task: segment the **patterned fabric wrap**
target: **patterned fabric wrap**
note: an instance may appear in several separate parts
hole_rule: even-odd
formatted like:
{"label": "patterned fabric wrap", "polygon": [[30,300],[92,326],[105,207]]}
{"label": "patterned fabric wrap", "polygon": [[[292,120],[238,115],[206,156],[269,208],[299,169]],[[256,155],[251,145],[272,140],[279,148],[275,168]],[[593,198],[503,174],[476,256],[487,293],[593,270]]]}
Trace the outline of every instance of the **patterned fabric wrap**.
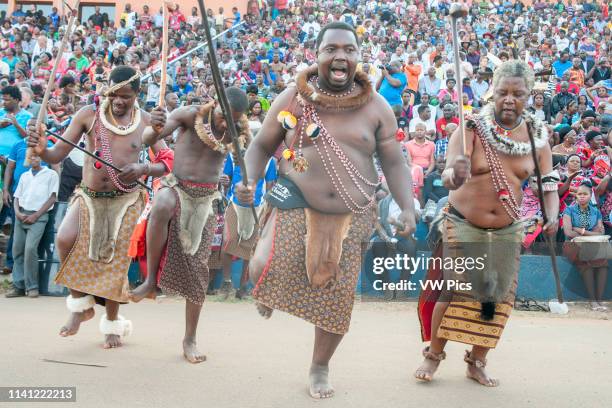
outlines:
{"label": "patterned fabric wrap", "polygon": [[200,243],[194,255],[185,254],[180,238],[181,234],[180,221],[182,208],[177,189],[180,189],[192,198],[201,198],[210,196],[217,193],[216,186],[188,183],[179,180],[178,184],[173,187],[162,187],[171,189],[175,195],[176,205],[176,210],[170,222],[166,247],[160,263],[158,278],[158,286],[169,294],[182,296],[192,303],[200,305],[204,302],[209,280],[209,268],[208,263],[211,251],[211,245],[216,223],[215,213],[211,212],[202,230]]}
{"label": "patterned fabric wrap", "polygon": [[254,299],[271,308],[283,311],[303,319],[328,332],[338,334],[346,334],[349,329],[354,299],[355,290],[361,267],[361,243],[367,242],[373,230],[376,217],[374,211],[363,214],[353,214],[350,230],[342,245],[342,255],[340,261],[340,274],[331,286],[321,289],[312,288],[307,278],[305,259],[305,248],[306,224],[304,209],[300,208],[286,210],[274,208],[267,222],[272,222],[273,243],[265,268],[253,292]]}
{"label": "patterned fabric wrap", "polygon": [[[127,251],[130,243],[130,237],[144,206],[144,193],[139,192],[129,194],[140,194],[140,198],[126,210],[122,218],[116,241],[113,258],[110,262],[96,261],[91,260],[89,256],[90,237],[95,236],[95,232],[90,231],[90,217],[96,217],[95,213],[90,215],[84,196],[76,195],[70,206],[78,206],[79,216],[78,235],[75,243],[66,259],[62,264],[59,272],[56,277],[55,282],[77,291],[96,296],[97,298],[113,300],[122,303],[128,303],[128,271],[131,261]],[[113,200],[112,198],[89,198],[94,201]]]}

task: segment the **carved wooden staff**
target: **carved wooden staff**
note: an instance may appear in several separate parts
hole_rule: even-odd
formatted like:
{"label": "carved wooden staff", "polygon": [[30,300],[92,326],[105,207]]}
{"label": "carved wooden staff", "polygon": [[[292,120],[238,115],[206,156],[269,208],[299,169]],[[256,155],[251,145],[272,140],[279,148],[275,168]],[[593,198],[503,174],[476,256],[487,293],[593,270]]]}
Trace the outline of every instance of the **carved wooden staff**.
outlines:
{"label": "carved wooden staff", "polygon": [[[202,16],[202,21],[204,26],[206,38],[208,43],[208,49],[209,61],[211,65],[211,71],[218,99],[221,105],[230,133],[233,146],[241,173],[243,185],[248,188],[248,179],[247,172],[238,139],[238,134],[232,114],[231,108],[228,102],[219,68],[209,24],[206,12],[205,4],[203,0],[198,0],[199,5]],[[256,224],[259,224],[258,217],[253,205],[251,205],[252,211]]]}
{"label": "carved wooden staff", "polygon": [[[48,102],[55,80],[55,76],[65,48],[68,41],[72,33],[72,29],[76,18],[80,0],[76,0],[74,8],[71,8],[68,4],[64,3],[71,12],[71,16],[58,51],[58,56],[52,69],[50,75],[40,108],[36,121],[36,126],[42,133]],[[25,167],[30,166],[31,157],[35,154],[32,148],[28,148],[26,152],[26,157],[24,161]]]}
{"label": "carved wooden staff", "polygon": [[457,28],[457,20],[460,18],[465,18],[468,14],[467,6],[459,3],[453,3],[450,8],[449,15],[450,15],[451,23],[453,46],[456,83],[457,88],[458,102],[459,126],[460,132],[462,139],[463,155],[467,156],[463,110],[463,97],[461,71],[461,63],[459,55],[459,46],[460,46]]}

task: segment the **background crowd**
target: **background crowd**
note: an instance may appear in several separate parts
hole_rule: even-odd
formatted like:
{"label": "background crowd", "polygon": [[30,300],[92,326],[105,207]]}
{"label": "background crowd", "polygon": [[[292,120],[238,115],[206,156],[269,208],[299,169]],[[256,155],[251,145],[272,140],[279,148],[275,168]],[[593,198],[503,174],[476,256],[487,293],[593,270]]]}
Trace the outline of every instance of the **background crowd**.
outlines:
{"label": "background crowd", "polygon": [[[507,59],[523,59],[536,70],[536,85],[526,108],[549,125],[555,165],[562,175],[559,192],[563,225],[557,240],[573,239],[575,231],[612,234],[612,189],[611,174],[612,116],[610,52],[612,41],[608,1],[471,1],[468,18],[459,22],[461,80],[455,77],[451,37],[447,15],[451,2],[443,0],[350,1],[250,0],[245,15],[234,9],[207,10],[224,84],[240,86],[250,98],[248,117],[252,132],[257,133],[274,98],[293,82],[296,74],[316,61],[315,40],[322,26],[331,21],[343,21],[355,27],[361,44],[361,60],[357,69],[366,72],[378,92],[388,101],[396,115],[399,128],[397,137],[412,165],[413,187],[419,206],[419,218],[426,227],[448,194],[441,181],[449,135],[458,125],[458,108],[461,103],[464,114],[475,113],[489,100],[492,74],[496,66]],[[13,15],[0,14],[0,86],[3,106],[0,110],[0,160],[2,164],[3,206],[0,222],[43,231],[30,240],[16,239],[11,229],[4,272],[12,272],[15,263],[31,265],[35,248],[50,251],[55,227],[72,191],[79,182],[83,157],[74,151],[56,171],[60,173],[58,187],[41,194],[27,194],[41,171],[24,167],[25,148],[24,129],[29,118],[37,115],[52,67],[58,65],[53,94],[46,113],[48,126],[61,133],[77,110],[94,100],[97,90],[104,86],[113,66],[128,64],[143,74],[140,105],[149,110],[158,103],[162,11],[127,5],[118,22],[98,10],[78,25],[63,56],[57,53],[69,15],[60,15],[56,8],[47,16],[33,6],[25,11],[19,4]],[[200,104],[214,96],[215,91],[203,44],[202,16],[197,8],[182,10],[177,7],[170,15],[168,90],[165,103],[169,112],[183,105]],[[380,189],[379,224],[374,240],[384,243],[389,250],[411,251],[413,246],[395,236],[395,218],[399,210],[383,184]],[[541,239],[536,185],[533,178],[524,187],[523,216],[529,222],[524,248]],[[15,210],[17,201],[28,204],[27,213]],[[457,87],[462,86],[463,100],[458,101]],[[19,186],[28,179],[28,187]]]}

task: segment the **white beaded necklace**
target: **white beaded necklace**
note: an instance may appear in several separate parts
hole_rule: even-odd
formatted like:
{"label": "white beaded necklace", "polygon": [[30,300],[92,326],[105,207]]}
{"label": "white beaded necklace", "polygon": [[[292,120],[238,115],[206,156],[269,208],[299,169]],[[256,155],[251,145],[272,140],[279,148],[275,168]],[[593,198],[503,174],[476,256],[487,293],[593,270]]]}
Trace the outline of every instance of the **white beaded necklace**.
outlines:
{"label": "white beaded necklace", "polygon": [[133,132],[140,126],[141,122],[141,113],[140,108],[137,102],[135,102],[133,107],[134,111],[132,121],[126,126],[116,126],[110,123],[107,117],[107,113],[110,108],[111,110],[110,102],[110,98],[104,98],[100,106],[100,114],[99,116],[103,126],[114,134],[124,136],[129,134]]}

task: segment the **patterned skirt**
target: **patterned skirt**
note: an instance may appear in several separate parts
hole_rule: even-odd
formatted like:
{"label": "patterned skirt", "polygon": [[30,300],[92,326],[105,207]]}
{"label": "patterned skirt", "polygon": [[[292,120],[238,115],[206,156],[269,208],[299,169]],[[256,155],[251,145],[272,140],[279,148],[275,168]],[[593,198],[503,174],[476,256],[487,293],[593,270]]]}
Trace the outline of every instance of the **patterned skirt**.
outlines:
{"label": "patterned skirt", "polygon": [[128,279],[128,270],[132,260],[128,253],[131,235],[144,206],[144,198],[142,193],[135,192],[141,195],[134,204],[128,207],[123,214],[115,214],[122,219],[116,238],[113,238],[114,245],[112,258],[109,263],[105,260],[94,261],[90,257],[90,238],[100,234],[90,230],[90,217],[97,216],[90,213],[85,201],[87,199],[95,203],[94,208],[107,208],[112,205],[115,198],[87,198],[82,195],[77,194],[70,205],[79,205],[79,222],[77,239],[72,249],[66,259],[62,264],[59,272],[56,277],[55,282],[77,291],[95,296],[98,303],[104,304],[106,299],[126,304],[129,300],[128,295],[129,284]]}
{"label": "patterned skirt", "polygon": [[268,307],[282,311],[303,319],[328,332],[345,335],[349,329],[355,293],[362,262],[361,255],[362,243],[367,242],[374,228],[375,213],[353,215],[348,235],[342,245],[342,254],[339,265],[340,274],[332,285],[326,288],[312,288],[307,276],[305,260],[306,246],[305,248],[306,226],[304,208],[285,210],[275,208],[267,222],[272,222],[273,234],[272,248],[264,270],[253,292],[254,299]]}
{"label": "patterned skirt", "polygon": [[211,211],[202,229],[199,245],[193,255],[185,252],[181,239],[185,232],[181,230],[180,222],[182,211],[187,211],[182,207],[177,188],[193,198],[201,198],[210,196],[216,193],[216,186],[202,185],[191,183],[180,182],[171,188],[175,195],[176,203],[176,211],[170,222],[166,247],[160,262],[158,278],[158,286],[168,294],[182,296],[192,303],[200,305],[204,302],[209,280],[209,268],[208,263],[211,251],[211,247],[216,221],[215,213]]}

